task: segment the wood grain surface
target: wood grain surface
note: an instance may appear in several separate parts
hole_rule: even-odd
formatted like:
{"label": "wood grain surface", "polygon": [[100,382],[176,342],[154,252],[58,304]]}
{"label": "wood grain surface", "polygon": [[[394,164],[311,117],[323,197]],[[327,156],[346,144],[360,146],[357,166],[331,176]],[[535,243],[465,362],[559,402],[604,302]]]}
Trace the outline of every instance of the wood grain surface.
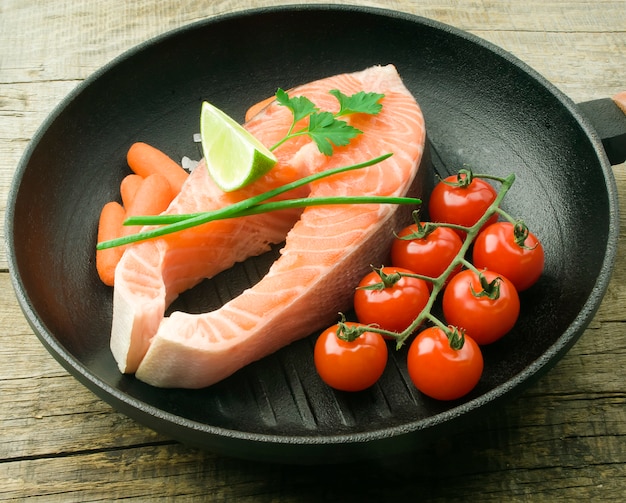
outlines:
{"label": "wood grain surface", "polygon": [[[166,501],[309,502],[318,501],[626,501],[626,237],[622,229],[614,277],[599,311],[581,339],[557,366],[522,395],[483,422],[416,453],[399,458],[337,467],[301,467],[243,461],[187,448],[132,421],[94,396],[73,378],[44,349],[22,315],[10,283],[5,249],[0,250],[0,501],[14,501]],[[77,84],[127,49],[169,30],[212,16],[252,8],[305,2],[234,0],[213,1],[127,0],[0,0],[0,216],[3,220],[10,183],[22,153],[44,119]],[[575,101],[606,97],[626,89],[626,1],[390,0],[358,3],[419,14],[465,29],[508,50],[537,70]],[[622,202],[626,196],[626,165],[613,167]],[[622,228],[626,210],[621,202]]]}

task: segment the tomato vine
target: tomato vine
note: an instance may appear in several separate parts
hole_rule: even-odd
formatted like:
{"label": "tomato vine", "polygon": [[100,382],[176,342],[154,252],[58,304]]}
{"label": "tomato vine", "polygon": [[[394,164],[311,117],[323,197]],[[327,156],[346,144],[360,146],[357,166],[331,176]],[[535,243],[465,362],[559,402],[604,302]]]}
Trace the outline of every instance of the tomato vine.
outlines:
{"label": "tomato vine", "polygon": [[[400,273],[407,276],[425,280],[432,284],[432,289],[426,306],[407,328],[401,332],[394,332],[373,326],[362,327],[362,331],[372,331],[396,340],[396,349],[400,349],[419,326],[428,321],[440,326],[444,325],[431,313],[435,302],[445,285],[449,277],[459,266],[472,268],[474,267],[466,258],[469,248],[484,225],[495,215],[501,215],[508,219],[512,218],[500,207],[504,198],[515,182],[515,175],[511,174],[504,178],[496,177],[490,175],[474,174],[469,170],[463,170],[459,173],[471,173],[467,178],[476,179],[490,179],[500,182],[501,186],[495,198],[480,218],[470,227],[457,224],[444,222],[429,223],[436,227],[446,227],[456,229],[466,233],[463,243],[456,255],[445,270],[437,277],[433,277],[410,273]],[[450,330],[446,326],[444,330]]]}
{"label": "tomato vine", "polygon": [[[362,280],[355,294],[355,310],[358,323],[346,322],[344,314],[333,330],[337,338],[354,343],[364,334],[376,334],[395,342],[396,350],[400,350],[416,333],[407,355],[407,368],[416,387],[429,396],[444,400],[455,399],[468,393],[478,382],[484,366],[480,346],[495,342],[509,332],[517,321],[520,310],[518,291],[528,288],[538,280],[544,265],[544,253],[542,245],[521,220],[515,219],[502,208],[502,202],[516,180],[514,174],[502,177],[485,174],[475,174],[470,170],[460,170],[458,174],[440,181],[434,191],[456,190],[450,208],[444,208],[447,198],[441,197],[434,203],[431,197],[429,208],[431,222],[420,222],[418,209],[414,213],[415,222],[398,233],[391,249],[392,267],[375,268]],[[459,238],[441,235],[439,239],[446,242],[438,250],[429,242],[428,259],[418,255],[412,256],[406,243],[414,241],[424,244],[438,231],[455,231]],[[429,294],[401,292],[401,279],[427,283]],[[467,210],[467,204],[457,202],[464,189],[473,201],[471,224],[458,223],[469,217],[458,214]],[[443,320],[432,313],[435,303],[443,292]],[[425,259],[437,262],[433,269],[422,264]],[[417,303],[421,309],[417,314],[408,307]],[[399,297],[403,295],[422,296],[420,300]],[[497,191],[487,180],[500,184]],[[451,378],[457,368],[456,379]],[[410,311],[412,320],[406,318]],[[440,206],[433,211],[433,204]],[[463,349],[468,343],[471,349]]]}

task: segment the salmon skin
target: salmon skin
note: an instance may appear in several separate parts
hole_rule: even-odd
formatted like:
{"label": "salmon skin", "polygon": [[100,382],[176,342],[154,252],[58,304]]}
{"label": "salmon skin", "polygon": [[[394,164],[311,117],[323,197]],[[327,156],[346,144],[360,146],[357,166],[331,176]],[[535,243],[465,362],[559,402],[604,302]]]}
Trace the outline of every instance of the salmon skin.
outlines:
{"label": "salmon skin", "polygon": [[[111,348],[122,373],[134,373],[138,379],[157,387],[202,388],[220,381],[246,365],[337,321],[339,312],[350,310],[355,287],[371,265],[385,261],[395,231],[410,220],[410,208],[385,204],[319,206],[215,222],[152,241],[137,244],[127,249],[116,270]],[[425,149],[426,132],[422,112],[392,64],[322,79],[293,89],[289,96],[306,96],[322,110],[337,111],[338,103],[328,91],[336,88],[348,96],[361,91],[384,94],[382,111],[378,115],[355,114],[347,120],[363,132],[347,146],[336,148],[332,156],[324,156],[307,136],[288,141],[275,151],[279,163],[267,175],[239,193],[220,194],[201,165],[196,168],[167,212],[195,212],[218,207],[312,173],[362,162],[390,152],[394,154],[379,164],[319,180],[299,190],[309,196],[366,195],[421,196],[428,170],[419,168]],[[201,315],[177,311],[165,318],[165,308],[183,291],[244,259],[264,252],[270,244],[285,241],[284,247],[264,278],[218,309]],[[282,138],[291,124],[291,111],[273,101],[247,122],[245,127],[269,147]]]}

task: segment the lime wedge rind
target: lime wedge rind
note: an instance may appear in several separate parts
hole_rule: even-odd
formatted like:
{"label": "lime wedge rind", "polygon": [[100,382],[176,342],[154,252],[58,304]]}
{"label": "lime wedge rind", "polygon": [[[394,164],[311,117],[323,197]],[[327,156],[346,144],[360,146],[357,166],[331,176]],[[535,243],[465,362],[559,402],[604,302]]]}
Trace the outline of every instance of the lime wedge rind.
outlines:
{"label": "lime wedge rind", "polygon": [[202,105],[200,125],[201,142],[203,153],[209,173],[218,187],[227,192],[243,188],[268,172],[277,162],[274,154],[242,126],[220,109],[205,101]]}

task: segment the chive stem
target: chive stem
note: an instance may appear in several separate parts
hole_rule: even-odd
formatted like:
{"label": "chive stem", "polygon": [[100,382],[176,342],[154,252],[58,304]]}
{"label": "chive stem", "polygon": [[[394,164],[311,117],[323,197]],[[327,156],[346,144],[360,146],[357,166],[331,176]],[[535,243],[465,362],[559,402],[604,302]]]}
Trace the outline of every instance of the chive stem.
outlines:
{"label": "chive stem", "polygon": [[[234,213],[229,213],[225,215],[215,214],[215,217],[207,221],[255,215],[268,212],[312,206],[322,206],[356,204],[419,204],[423,201],[417,198],[386,196],[335,196],[331,197],[315,197],[290,199],[258,204]],[[200,213],[161,215],[131,216],[124,221],[124,225],[163,225],[176,223],[203,216],[208,216],[214,212],[204,212]]]}
{"label": "chive stem", "polygon": [[[155,238],[183,230],[215,220],[243,216],[242,212],[260,204],[267,200],[302,186],[333,175],[364,168],[381,162],[390,157],[393,153],[388,153],[363,162],[331,169],[310,175],[263,193],[216,210],[195,214],[189,218],[166,225],[155,229],[151,229],[119,238],[101,242],[96,245],[96,249],[100,250],[124,245]],[[286,209],[290,207],[286,204],[279,209]],[[332,204],[342,204],[338,199]],[[276,211],[267,208],[263,211]],[[282,203],[288,203],[288,199]]]}

